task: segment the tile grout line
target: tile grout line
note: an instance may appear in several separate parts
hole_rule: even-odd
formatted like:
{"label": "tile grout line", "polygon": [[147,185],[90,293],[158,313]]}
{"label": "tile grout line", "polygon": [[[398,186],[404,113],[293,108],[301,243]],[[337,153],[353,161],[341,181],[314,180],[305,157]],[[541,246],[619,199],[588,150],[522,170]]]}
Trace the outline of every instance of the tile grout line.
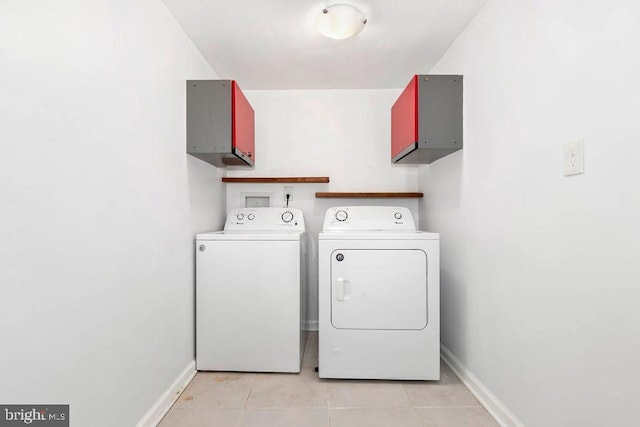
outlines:
{"label": "tile grout line", "polygon": [[[308,410],[313,410],[328,409],[327,407],[313,406],[298,406],[300,407],[294,406],[271,406],[269,407],[259,407],[247,408],[245,409],[252,410]],[[213,408],[216,409],[244,409],[242,408]]]}
{"label": "tile grout line", "polygon": [[241,409],[241,413],[239,427],[241,427],[246,415],[247,405],[249,399],[253,390],[253,387],[255,383],[257,376],[254,372],[253,377],[253,381],[252,381],[249,389],[249,393],[248,393],[243,406]]}
{"label": "tile grout line", "polygon": [[[329,390],[328,385],[329,387],[329,381],[323,381],[325,390],[326,402],[326,407],[328,419],[328,427],[333,427],[331,412],[330,397]],[[316,364],[318,368],[319,368],[319,342],[318,345],[318,350],[315,356]],[[316,373],[314,368],[314,371],[317,375],[318,380],[321,380],[319,376],[319,369]],[[310,335],[309,334],[307,338],[307,342],[308,344]]]}
{"label": "tile grout line", "polygon": [[408,401],[413,413],[417,415],[415,411],[415,408],[413,402],[409,396],[405,387],[405,383],[403,382],[402,381],[401,386],[402,390]]}
{"label": "tile grout line", "polygon": [[435,405],[431,406],[414,406],[414,408],[423,409],[443,408],[447,409],[449,408],[453,409],[468,408],[483,408],[483,406],[479,405]]}

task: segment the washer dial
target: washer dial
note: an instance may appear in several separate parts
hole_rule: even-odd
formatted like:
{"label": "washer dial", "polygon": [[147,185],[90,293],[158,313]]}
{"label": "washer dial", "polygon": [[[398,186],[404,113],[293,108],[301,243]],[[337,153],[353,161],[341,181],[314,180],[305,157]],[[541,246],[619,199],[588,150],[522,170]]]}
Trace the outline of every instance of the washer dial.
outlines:
{"label": "washer dial", "polygon": [[250,214],[249,213],[247,217],[248,219],[249,220],[253,220],[255,217],[255,215],[251,213]]}
{"label": "washer dial", "polygon": [[236,215],[237,220],[240,221],[244,219],[244,214],[240,213]]}
{"label": "washer dial", "polygon": [[346,221],[348,217],[348,213],[344,210],[339,210],[335,213],[335,217],[338,221],[342,222]]}
{"label": "washer dial", "polygon": [[402,214],[400,212],[396,212],[395,214],[394,212],[394,218],[398,220],[402,219]]}
{"label": "washer dial", "polygon": [[286,211],[282,213],[281,218],[285,223],[288,223],[292,221],[294,217],[293,213],[290,211]]}

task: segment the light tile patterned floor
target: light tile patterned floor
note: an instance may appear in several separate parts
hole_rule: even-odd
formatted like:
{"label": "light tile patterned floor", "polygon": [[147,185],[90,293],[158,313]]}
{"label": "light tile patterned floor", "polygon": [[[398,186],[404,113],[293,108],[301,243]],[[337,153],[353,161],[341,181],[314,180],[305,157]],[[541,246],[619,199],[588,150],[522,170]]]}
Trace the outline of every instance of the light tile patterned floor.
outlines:
{"label": "light tile patterned floor", "polygon": [[441,364],[441,381],[380,381],[358,380],[330,380],[320,379],[314,369],[318,364],[318,333],[310,333],[305,350],[302,373],[298,374],[199,372],[162,421],[159,427],[198,427],[202,426],[225,427],[404,427],[486,427],[498,425],[446,365]]}

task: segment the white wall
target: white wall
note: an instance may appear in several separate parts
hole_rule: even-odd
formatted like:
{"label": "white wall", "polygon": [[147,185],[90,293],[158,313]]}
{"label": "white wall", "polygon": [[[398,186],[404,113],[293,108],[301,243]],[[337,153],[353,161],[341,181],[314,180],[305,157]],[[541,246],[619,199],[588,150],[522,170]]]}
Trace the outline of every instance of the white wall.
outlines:
{"label": "white wall", "polygon": [[[491,0],[432,70],[433,74],[462,73],[465,80],[465,149],[420,169],[420,189],[426,193],[420,208],[423,227],[441,232],[442,258],[442,340],[444,345],[527,426],[635,426],[640,418],[637,361],[640,350],[640,226],[639,156],[640,66],[640,3],[632,1],[617,2],[532,0],[522,1]],[[563,177],[562,159],[564,142],[585,138],[585,175]]]}
{"label": "white wall", "polygon": [[402,89],[389,90],[252,91],[245,93],[255,111],[256,135],[256,167],[252,170],[229,168],[227,176],[330,176],[330,184],[227,184],[227,204],[229,209],[244,206],[243,193],[263,192],[273,194],[274,206],[284,206],[283,187],[293,185],[293,198],[289,206],[302,208],[311,244],[309,263],[310,280],[308,328],[317,328],[317,236],[321,230],[325,211],[331,206],[350,205],[381,205],[404,206],[412,210],[417,219],[418,203],[416,199],[315,199],[315,191],[365,191],[374,192],[397,191],[418,191],[418,165],[392,165],[390,161],[390,108],[400,94]]}
{"label": "white wall", "polygon": [[134,425],[194,358],[194,278],[193,233],[221,226],[227,203],[220,170],[185,155],[185,79],[216,77],[159,0],[67,0],[51,2],[12,0],[0,2],[0,262],[0,403],[70,403],[72,425],[117,426]]}

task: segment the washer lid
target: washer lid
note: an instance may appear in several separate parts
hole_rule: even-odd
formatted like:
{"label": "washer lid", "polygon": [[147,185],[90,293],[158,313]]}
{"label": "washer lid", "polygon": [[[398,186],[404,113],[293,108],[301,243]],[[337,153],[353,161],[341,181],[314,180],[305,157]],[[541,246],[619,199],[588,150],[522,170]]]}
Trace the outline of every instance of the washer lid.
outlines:
{"label": "washer lid", "polygon": [[206,233],[201,233],[196,235],[196,240],[201,241],[298,241],[307,233],[303,230],[280,230],[276,231],[272,230],[258,230],[250,231],[224,230],[226,231],[221,231]]}

